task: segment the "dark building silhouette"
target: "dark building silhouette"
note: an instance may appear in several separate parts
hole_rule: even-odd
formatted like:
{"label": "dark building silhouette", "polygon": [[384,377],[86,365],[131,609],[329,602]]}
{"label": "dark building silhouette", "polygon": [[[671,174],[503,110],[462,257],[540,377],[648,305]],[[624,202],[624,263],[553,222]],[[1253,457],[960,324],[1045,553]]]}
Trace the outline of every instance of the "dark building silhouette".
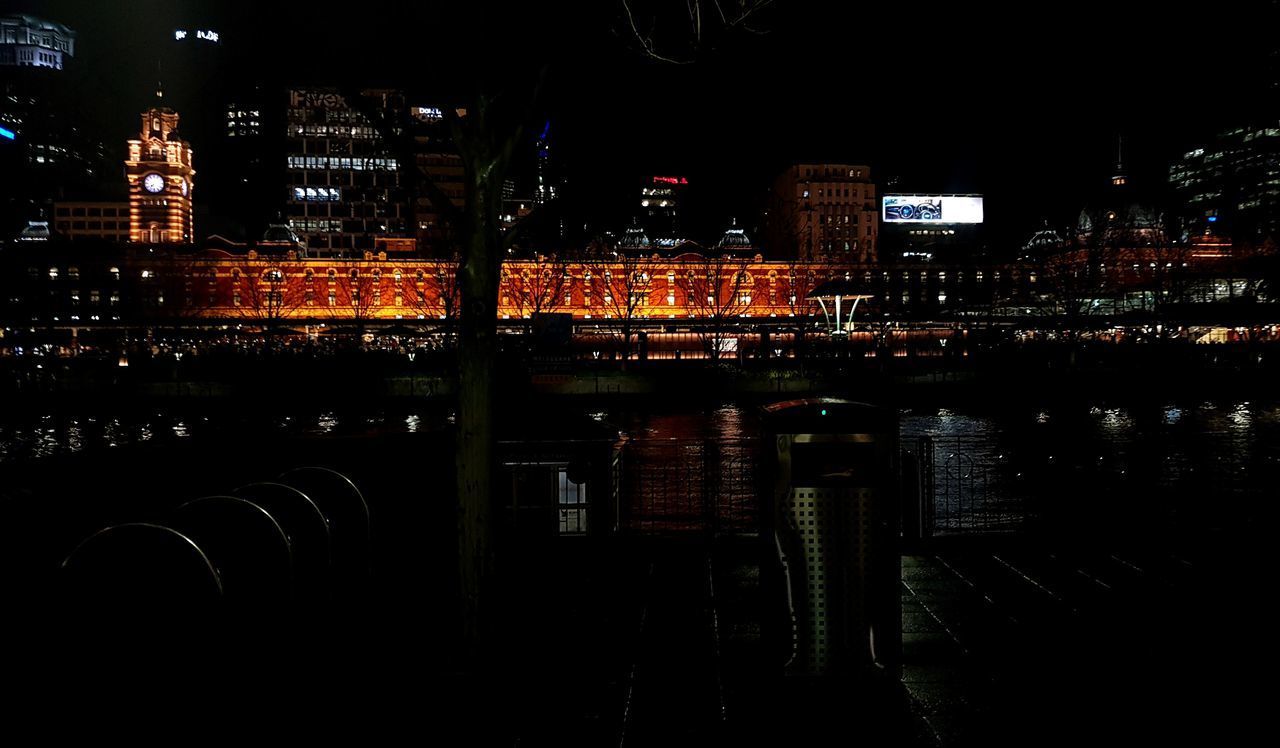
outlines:
{"label": "dark building silhouette", "polygon": [[1280,225],[1280,118],[1225,129],[1207,144],[1189,150],[1170,165],[1168,179],[1178,203],[1177,228],[1182,237],[1215,236],[1253,244],[1276,238]]}
{"label": "dark building silhouette", "polygon": [[775,179],[768,211],[767,250],[770,256],[806,259],[828,258],[843,262],[868,263],[877,260],[879,226],[875,187],[868,166],[852,164],[799,164],[789,168]]}
{"label": "dark building silhouette", "polygon": [[10,237],[31,221],[49,221],[54,200],[97,197],[97,187],[106,174],[119,174],[109,162],[102,142],[89,135],[81,120],[79,100],[64,72],[74,61],[76,32],[56,22],[23,15],[0,17],[0,130],[0,204],[0,236]]}
{"label": "dark building silhouette", "polygon": [[682,237],[681,204],[684,200],[684,193],[688,186],[688,178],[681,176],[670,176],[656,175],[645,179],[640,191],[640,208],[643,226],[658,247],[671,248],[677,245]]}

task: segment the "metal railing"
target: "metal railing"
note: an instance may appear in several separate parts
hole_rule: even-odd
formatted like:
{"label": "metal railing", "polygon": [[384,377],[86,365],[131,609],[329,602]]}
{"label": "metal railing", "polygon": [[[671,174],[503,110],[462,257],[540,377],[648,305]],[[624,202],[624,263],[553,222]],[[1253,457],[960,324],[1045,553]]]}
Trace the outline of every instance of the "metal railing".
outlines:
{"label": "metal railing", "polygon": [[998,453],[990,440],[960,436],[926,436],[903,443],[902,452],[915,458],[910,462],[918,472],[921,525],[925,537],[939,534],[1009,532],[1019,529],[1027,519],[1027,504],[1017,472],[1012,472],[1005,455]]}
{"label": "metal railing", "polygon": [[757,467],[760,455],[760,440],[754,438],[632,439],[626,443],[623,463],[622,490],[622,527],[631,532],[656,533],[699,531],[724,532],[743,532],[756,530],[760,502],[757,492]]}

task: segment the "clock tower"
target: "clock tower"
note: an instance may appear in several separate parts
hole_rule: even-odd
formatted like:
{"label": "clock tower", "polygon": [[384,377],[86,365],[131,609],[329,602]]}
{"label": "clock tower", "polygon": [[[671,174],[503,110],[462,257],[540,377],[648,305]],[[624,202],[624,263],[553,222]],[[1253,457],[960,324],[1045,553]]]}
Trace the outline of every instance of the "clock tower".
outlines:
{"label": "clock tower", "polygon": [[178,114],[169,108],[154,107],[142,114],[140,138],[128,140],[128,155],[125,166],[129,187],[130,217],[130,241],[146,243],[190,243],[194,241],[192,210],[193,177],[195,172],[192,166],[192,148],[178,136]]}

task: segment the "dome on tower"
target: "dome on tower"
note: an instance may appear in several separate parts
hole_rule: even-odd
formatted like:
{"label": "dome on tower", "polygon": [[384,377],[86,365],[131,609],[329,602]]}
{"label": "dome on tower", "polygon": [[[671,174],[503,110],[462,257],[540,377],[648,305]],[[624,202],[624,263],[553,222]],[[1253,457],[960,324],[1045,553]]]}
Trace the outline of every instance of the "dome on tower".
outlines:
{"label": "dome on tower", "polygon": [[754,246],[745,230],[736,226],[736,219],[731,219],[731,226],[724,233],[716,245],[717,248],[734,251],[742,251],[750,249]]}
{"label": "dome on tower", "polygon": [[642,227],[636,222],[629,226],[624,232],[618,243],[619,248],[624,249],[641,249],[646,250],[651,248],[652,243],[649,237]]}

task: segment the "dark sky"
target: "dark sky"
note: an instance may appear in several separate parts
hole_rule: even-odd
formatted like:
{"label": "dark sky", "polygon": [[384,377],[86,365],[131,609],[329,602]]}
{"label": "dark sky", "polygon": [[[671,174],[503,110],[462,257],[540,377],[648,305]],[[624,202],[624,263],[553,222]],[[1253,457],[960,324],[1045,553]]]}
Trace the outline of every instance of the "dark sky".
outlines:
{"label": "dark sky", "polygon": [[[424,99],[448,99],[475,84],[525,86],[544,60],[552,64],[541,107],[553,120],[556,153],[569,177],[568,193],[591,212],[623,214],[632,206],[642,174],[687,174],[703,232],[735,215],[749,222],[774,174],[789,160],[869,162],[878,181],[897,175],[899,191],[972,191],[986,194],[988,222],[997,240],[1011,240],[1047,217],[1064,221],[1108,176],[1117,135],[1123,132],[1135,182],[1158,187],[1170,159],[1226,124],[1239,122],[1267,108],[1264,30],[1274,28],[1273,3],[1228,1],[1181,9],[1184,4],[1095,2],[1024,4],[782,2],[755,22],[765,33],[721,37],[695,64],[676,66],[645,62],[626,49],[617,4],[603,0],[587,13],[570,3],[418,3],[365,0],[332,10],[321,3],[47,0],[40,2],[0,2],[0,8],[25,10],[68,24],[80,34],[75,65],[84,85],[86,110],[99,113],[106,140],[124,139],[152,91],[155,65],[175,27],[215,26],[224,39],[219,74],[276,85],[347,81],[420,90]],[[679,9],[679,1],[655,5]]]}

